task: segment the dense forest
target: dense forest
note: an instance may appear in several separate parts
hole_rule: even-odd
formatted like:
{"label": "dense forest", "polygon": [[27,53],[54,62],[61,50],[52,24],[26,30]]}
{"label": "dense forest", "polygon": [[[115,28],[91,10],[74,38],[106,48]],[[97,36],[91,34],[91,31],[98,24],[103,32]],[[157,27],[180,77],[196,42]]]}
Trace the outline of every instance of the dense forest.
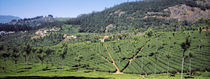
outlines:
{"label": "dense forest", "polygon": [[[85,14],[73,19],[68,20],[68,24],[81,25],[80,33],[81,32],[96,32],[98,33],[105,32],[107,26],[111,24],[113,24],[113,28],[110,29],[110,32],[122,32],[123,30],[127,30],[131,28],[134,28],[140,30],[141,32],[151,27],[152,28],[158,31],[173,31],[174,27],[175,29],[176,27],[174,23],[179,22],[175,19],[167,20],[151,17],[144,19],[145,16],[150,16],[152,15],[148,15],[147,12],[163,12],[162,14],[156,14],[154,15],[163,16],[169,16],[169,12],[165,12],[163,10],[167,8],[172,6],[181,4],[185,4],[188,6],[194,7],[198,7],[205,10],[205,9],[209,9],[209,6],[201,6],[195,3],[197,1],[195,0],[153,0],[149,1],[145,0],[147,1],[141,1],[124,3],[111,8],[108,8],[101,12],[93,12],[90,14]],[[195,23],[188,22],[184,22],[183,25],[189,27],[185,27],[186,29],[190,29],[192,28],[191,26]]]}

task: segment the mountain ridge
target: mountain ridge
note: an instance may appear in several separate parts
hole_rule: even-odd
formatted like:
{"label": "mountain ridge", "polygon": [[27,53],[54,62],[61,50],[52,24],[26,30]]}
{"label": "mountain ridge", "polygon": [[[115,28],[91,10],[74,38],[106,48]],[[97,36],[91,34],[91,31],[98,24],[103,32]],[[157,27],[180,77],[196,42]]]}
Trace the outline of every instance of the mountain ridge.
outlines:
{"label": "mountain ridge", "polygon": [[9,15],[0,15],[0,23],[8,23],[13,20],[16,19],[16,20],[21,19],[20,17]]}
{"label": "mountain ridge", "polygon": [[[209,10],[210,6],[206,5],[202,5],[198,4],[198,0],[191,1],[189,0],[143,0],[145,1],[128,2],[117,5],[111,8],[106,9],[100,12],[95,12],[88,14],[84,14],[75,18],[71,19],[66,23],[76,25],[81,25],[82,29],[81,27],[80,32],[99,32],[99,33],[103,32],[103,33],[107,31],[106,28],[108,25],[112,24],[114,28],[110,29],[109,32],[122,32],[125,30],[131,29],[129,28],[131,27],[137,29],[143,29],[144,32],[149,27],[161,29],[160,28],[155,26],[160,26],[164,25],[169,26],[169,24],[173,22],[186,21],[189,23],[193,21],[197,21],[198,20],[200,16],[198,16],[196,14],[201,11],[204,12],[199,14],[204,18],[206,18],[206,16],[209,12]],[[183,15],[184,17],[178,18],[174,18],[169,16],[171,16],[170,10],[169,12],[163,10],[174,6],[178,6],[180,5],[185,5],[193,9],[195,8],[200,10],[195,10],[198,12],[195,12],[196,17],[193,20],[185,19],[184,13],[185,15],[189,15],[184,12],[181,16]],[[160,18],[154,17],[144,18],[149,15],[147,13],[150,12],[161,12],[161,14],[153,14],[148,16],[152,16],[170,17],[168,20],[164,19],[166,18]],[[203,2],[205,2],[209,3],[210,1],[208,0],[203,0]],[[190,16],[187,17],[194,17],[194,14]],[[177,8],[179,9],[175,11],[177,11],[181,10],[181,8]],[[192,12],[194,11],[192,10],[187,10]],[[208,16],[207,19],[209,18],[209,15],[207,15]],[[204,10],[208,10],[207,12]],[[204,14],[205,16],[202,15]],[[180,20],[177,19],[182,19]]]}

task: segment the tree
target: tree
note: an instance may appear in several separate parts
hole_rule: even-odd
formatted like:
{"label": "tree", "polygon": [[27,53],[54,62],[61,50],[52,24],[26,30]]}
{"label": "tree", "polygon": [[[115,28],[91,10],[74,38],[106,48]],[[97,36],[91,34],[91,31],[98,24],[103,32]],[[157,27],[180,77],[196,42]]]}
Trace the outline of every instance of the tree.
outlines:
{"label": "tree", "polygon": [[201,32],[204,28],[206,30],[205,35],[205,39],[208,34],[208,32],[210,21],[210,19],[206,19],[202,18],[198,20],[198,23],[200,23],[199,26],[200,26],[199,29],[198,28],[200,35],[201,33]]}
{"label": "tree", "polygon": [[13,51],[12,56],[11,56],[15,64],[16,67],[18,59],[18,58],[20,55],[19,50],[17,48],[13,48]]}
{"label": "tree", "polygon": [[[183,26],[182,28],[182,22],[176,22],[176,25],[178,25],[179,32],[183,32],[183,28],[182,30]],[[176,31],[177,31],[177,30],[176,29]]]}
{"label": "tree", "polygon": [[0,46],[0,50],[4,50],[4,45],[1,44]]}
{"label": "tree", "polygon": [[68,45],[64,43],[62,47],[64,47],[63,50],[63,51],[60,55],[60,56],[62,60],[62,69],[64,65],[64,60],[66,55],[68,51]]}
{"label": "tree", "polygon": [[83,58],[81,54],[78,54],[75,58],[76,62],[77,60],[78,66],[77,64],[78,70],[79,72],[80,68],[80,62],[82,59]]}
{"label": "tree", "polygon": [[[158,56],[159,52],[157,52],[161,49],[157,47],[159,46],[157,45],[160,35],[161,34],[155,33],[154,34],[154,35],[156,39],[156,49],[154,54],[155,56],[154,55],[156,63],[159,61],[158,60]],[[155,65],[155,75],[156,73],[156,64]],[[163,47],[162,45],[161,47]]]}
{"label": "tree", "polygon": [[[201,45],[203,41],[204,40],[199,39],[199,43],[198,48],[199,46],[199,52],[201,52],[202,45]],[[202,59],[203,56],[202,53],[201,55],[200,53]]]}
{"label": "tree", "polygon": [[191,52],[190,52],[188,56],[189,58],[189,65],[190,77],[192,73],[191,70],[191,59],[193,56]]}
{"label": "tree", "polygon": [[47,62],[47,67],[45,68],[48,68],[49,60],[52,60],[52,56],[50,55],[55,51],[49,48],[46,50]]}
{"label": "tree", "polygon": [[146,29],[148,30],[144,32],[144,36],[146,37],[150,37],[154,35],[154,31],[150,28],[148,29]]}
{"label": "tree", "polygon": [[53,18],[53,17],[54,16],[50,14],[50,15],[47,16]]}
{"label": "tree", "polygon": [[10,54],[8,53],[4,53],[0,56],[2,56],[5,64],[4,63],[5,66],[3,68],[4,72],[6,72],[6,68],[7,62],[6,64],[6,59],[9,58]]}
{"label": "tree", "polygon": [[188,38],[191,36],[187,36],[185,42],[184,41],[181,45],[182,50],[183,48],[182,57],[182,62],[181,75],[181,79],[183,78],[183,70],[184,66],[185,52],[190,48],[191,42],[192,41]]}
{"label": "tree", "polygon": [[31,52],[32,48],[30,44],[29,43],[25,45],[27,46],[24,48],[25,54],[25,61],[27,64],[29,60],[29,56]]}
{"label": "tree", "polygon": [[[168,60],[167,67],[168,65],[167,72],[167,78],[168,76],[168,75],[170,67],[170,62],[171,54],[170,53],[172,52],[168,52],[166,55],[166,56]],[[169,37],[169,45],[171,49],[170,42],[172,37]]]}
{"label": "tree", "polygon": [[40,48],[38,51],[38,55],[37,56],[41,62],[43,68],[43,66],[44,60],[46,56],[46,53],[43,53],[43,49]]}
{"label": "tree", "polygon": [[198,29],[200,35],[201,35],[202,29],[201,25]]}
{"label": "tree", "polygon": [[167,72],[167,78],[168,76],[168,75],[170,67],[170,61],[171,55],[170,54],[166,55],[166,56],[168,60],[167,67],[168,65]]}
{"label": "tree", "polygon": [[[159,52],[156,51],[154,54],[155,60],[156,63],[158,63],[158,56]],[[156,64],[155,63],[155,67],[154,74],[156,74],[156,70],[157,70]]]}

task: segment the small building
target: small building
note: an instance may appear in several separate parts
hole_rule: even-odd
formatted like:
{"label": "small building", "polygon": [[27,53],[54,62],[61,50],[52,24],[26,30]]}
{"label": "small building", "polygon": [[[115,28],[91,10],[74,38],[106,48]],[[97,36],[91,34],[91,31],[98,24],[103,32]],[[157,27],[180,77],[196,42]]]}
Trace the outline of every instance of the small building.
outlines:
{"label": "small building", "polygon": [[66,34],[64,34],[63,37],[67,39],[76,39],[78,37],[74,35],[69,36]]}
{"label": "small building", "polygon": [[56,32],[60,30],[59,28],[53,28],[48,30],[51,32]]}
{"label": "small building", "polygon": [[102,42],[104,42],[104,39],[98,39]]}
{"label": "small building", "polygon": [[68,39],[76,39],[77,37],[73,35],[65,37]]}
{"label": "small building", "polygon": [[0,35],[5,35],[15,33],[14,31],[10,31],[8,32],[4,31],[0,31]]}
{"label": "small building", "polygon": [[0,31],[0,35],[3,35],[8,34],[6,31]]}
{"label": "small building", "polygon": [[8,34],[16,33],[14,31],[9,31]]}
{"label": "small building", "polygon": [[108,39],[110,37],[108,36],[104,36],[103,40],[104,39]]}
{"label": "small building", "polygon": [[202,31],[210,31],[210,29],[202,29]]}
{"label": "small building", "polygon": [[103,39],[98,39],[102,42],[106,41],[104,40],[107,39],[109,38],[109,36],[104,36]]}

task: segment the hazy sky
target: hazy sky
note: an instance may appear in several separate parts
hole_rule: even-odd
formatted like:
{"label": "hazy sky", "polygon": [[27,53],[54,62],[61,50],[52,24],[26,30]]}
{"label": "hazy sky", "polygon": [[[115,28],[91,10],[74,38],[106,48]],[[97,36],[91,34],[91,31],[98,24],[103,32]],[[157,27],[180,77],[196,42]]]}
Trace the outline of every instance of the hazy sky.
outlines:
{"label": "hazy sky", "polygon": [[75,17],[81,14],[90,13],[93,11],[101,11],[105,9],[105,7],[110,8],[108,7],[113,7],[113,6],[124,2],[131,1],[137,1],[135,0],[0,0],[0,15],[10,15],[17,16],[23,18],[28,18],[38,16],[48,16],[46,15],[51,14],[55,17]]}

